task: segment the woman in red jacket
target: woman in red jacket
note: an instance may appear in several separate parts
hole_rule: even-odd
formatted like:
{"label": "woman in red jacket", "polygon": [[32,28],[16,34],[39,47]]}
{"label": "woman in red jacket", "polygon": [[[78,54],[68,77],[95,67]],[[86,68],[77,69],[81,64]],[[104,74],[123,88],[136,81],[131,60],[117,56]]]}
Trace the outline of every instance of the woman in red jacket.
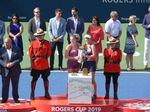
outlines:
{"label": "woman in red jacket", "polygon": [[104,52],[104,73],[106,80],[105,86],[106,90],[106,94],[104,98],[104,99],[108,99],[109,97],[109,91],[111,79],[111,77],[113,78],[114,92],[114,99],[118,99],[117,93],[118,87],[118,78],[120,74],[120,63],[122,59],[122,51],[120,49],[116,48],[115,47],[117,42],[119,42],[119,41],[112,37],[111,37],[107,43],[108,45],[109,43],[109,48],[105,49]]}
{"label": "woman in red jacket", "polygon": [[102,42],[100,41],[104,40],[104,35],[103,28],[100,24],[100,21],[98,17],[97,16],[93,16],[92,19],[92,25],[89,25],[87,32],[87,34],[90,34],[91,36],[92,44],[94,44],[96,48],[96,68],[98,71],[97,63],[98,65],[99,55],[98,57],[99,53],[102,53]]}

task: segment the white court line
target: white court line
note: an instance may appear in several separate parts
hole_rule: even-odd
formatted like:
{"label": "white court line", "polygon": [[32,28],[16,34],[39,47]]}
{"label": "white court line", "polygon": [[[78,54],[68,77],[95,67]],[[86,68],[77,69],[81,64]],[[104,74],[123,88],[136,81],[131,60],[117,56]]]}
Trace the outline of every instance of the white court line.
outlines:
{"label": "white court line", "polygon": [[[128,74],[135,73],[143,73],[150,74],[150,72],[146,71],[147,72],[119,72],[122,73],[128,73],[126,74],[130,73]],[[67,74],[67,70],[65,71],[51,71],[53,74],[53,72],[55,73],[59,72],[57,73],[62,72],[66,72]],[[29,73],[31,71],[22,70],[22,72],[24,72],[27,73],[25,72]],[[102,72],[98,72],[100,71],[96,72],[97,73],[104,73]],[[80,71],[79,73],[81,73]]]}
{"label": "white court line", "polygon": [[[135,56],[140,56],[140,53],[138,52],[136,52],[132,55]],[[126,56],[126,53],[124,53],[122,54]]]}
{"label": "white court line", "polygon": [[[133,56],[140,56],[140,53],[136,51]],[[99,53],[99,56],[103,56],[103,53]],[[126,53],[123,52],[123,55],[126,56]]]}

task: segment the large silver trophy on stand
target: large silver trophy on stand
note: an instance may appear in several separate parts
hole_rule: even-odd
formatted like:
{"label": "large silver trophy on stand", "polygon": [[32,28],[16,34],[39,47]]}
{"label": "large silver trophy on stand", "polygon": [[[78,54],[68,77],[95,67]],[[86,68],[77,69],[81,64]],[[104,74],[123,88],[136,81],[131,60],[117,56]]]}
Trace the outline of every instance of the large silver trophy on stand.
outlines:
{"label": "large silver trophy on stand", "polygon": [[79,55],[78,63],[82,63],[83,59],[82,52],[83,54],[84,47],[82,46],[80,46],[78,50],[78,57]]}
{"label": "large silver trophy on stand", "polygon": [[[83,46],[80,46],[78,50],[78,57],[79,55],[78,63],[82,63],[83,59],[82,52],[83,54],[84,48]],[[83,76],[87,76],[88,75],[88,71],[87,68],[82,68],[82,74]]]}

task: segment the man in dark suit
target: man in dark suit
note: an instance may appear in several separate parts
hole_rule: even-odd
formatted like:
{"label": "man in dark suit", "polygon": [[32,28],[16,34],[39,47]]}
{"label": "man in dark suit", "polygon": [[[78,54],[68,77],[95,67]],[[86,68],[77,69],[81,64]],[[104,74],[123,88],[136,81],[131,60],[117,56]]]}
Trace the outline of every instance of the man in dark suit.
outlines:
{"label": "man in dark suit", "polygon": [[83,18],[79,17],[78,14],[78,10],[75,6],[73,9],[72,7],[71,14],[72,12],[72,17],[70,17],[67,19],[67,23],[66,30],[68,34],[68,39],[67,37],[68,41],[68,44],[70,44],[70,36],[76,33],[77,34],[80,36],[80,40],[78,41],[81,45],[82,43],[82,34],[84,31],[84,22]]}
{"label": "man in dark suit", "polygon": [[40,16],[40,8],[36,7],[33,11],[34,15],[34,17],[29,20],[28,29],[29,36],[29,40],[30,42],[35,40],[35,38],[34,33],[35,33],[38,31],[36,30],[40,28],[44,31],[46,31],[46,26],[45,22]]}
{"label": "man in dark suit", "polygon": [[6,103],[8,99],[9,85],[11,79],[12,85],[12,93],[15,103],[19,103],[18,97],[19,99],[18,91],[18,87],[19,79],[21,72],[20,62],[22,61],[22,55],[21,51],[19,47],[12,46],[12,42],[10,38],[6,38],[4,42],[5,47],[0,48],[0,63],[1,67],[2,83],[2,101],[0,102],[5,103]]}

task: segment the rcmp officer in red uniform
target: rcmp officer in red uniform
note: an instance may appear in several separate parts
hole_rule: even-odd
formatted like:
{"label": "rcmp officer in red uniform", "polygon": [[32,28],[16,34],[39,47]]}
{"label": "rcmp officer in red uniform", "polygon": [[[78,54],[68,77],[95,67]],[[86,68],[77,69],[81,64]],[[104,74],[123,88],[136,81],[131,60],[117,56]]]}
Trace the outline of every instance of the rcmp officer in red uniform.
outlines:
{"label": "rcmp officer in red uniform", "polygon": [[104,52],[104,73],[106,81],[105,86],[106,90],[106,94],[104,98],[104,99],[108,99],[109,97],[109,91],[111,79],[111,77],[113,78],[114,94],[114,99],[118,99],[117,93],[118,87],[118,78],[120,74],[120,63],[122,59],[122,51],[118,48],[116,48],[116,43],[120,42],[119,41],[113,37],[110,37],[108,42],[107,43],[109,46],[109,48],[105,49]]}
{"label": "rcmp officer in red uniform", "polygon": [[42,75],[43,83],[44,81],[45,94],[45,98],[50,99],[51,99],[51,98],[48,91],[49,84],[48,77],[50,74],[50,69],[48,61],[48,57],[50,57],[51,53],[51,46],[49,42],[50,41],[44,40],[44,36],[46,32],[45,32],[41,29],[39,28],[35,34],[34,35],[36,38],[36,40],[31,42],[30,45],[29,49],[28,50],[29,56],[31,60],[31,74],[32,78],[31,85],[31,94],[30,99],[32,100],[36,99],[34,97],[34,93],[36,85],[36,81],[37,81],[40,75]]}

